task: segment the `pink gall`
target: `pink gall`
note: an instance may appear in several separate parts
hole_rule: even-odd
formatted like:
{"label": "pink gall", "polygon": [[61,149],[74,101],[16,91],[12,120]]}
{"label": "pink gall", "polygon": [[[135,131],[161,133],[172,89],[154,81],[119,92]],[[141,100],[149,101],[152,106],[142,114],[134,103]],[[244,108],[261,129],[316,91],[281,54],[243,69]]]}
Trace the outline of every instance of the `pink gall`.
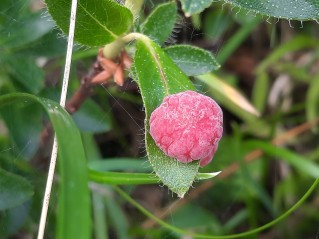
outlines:
{"label": "pink gall", "polygon": [[209,97],[193,91],[186,91],[179,93],[170,95],[164,98],[163,103],[152,112],[150,119],[150,133],[156,144],[164,153],[170,157],[174,158],[183,163],[188,163],[199,159],[201,168],[208,164],[212,159],[216,151],[223,132],[223,114],[221,109],[215,101]]}

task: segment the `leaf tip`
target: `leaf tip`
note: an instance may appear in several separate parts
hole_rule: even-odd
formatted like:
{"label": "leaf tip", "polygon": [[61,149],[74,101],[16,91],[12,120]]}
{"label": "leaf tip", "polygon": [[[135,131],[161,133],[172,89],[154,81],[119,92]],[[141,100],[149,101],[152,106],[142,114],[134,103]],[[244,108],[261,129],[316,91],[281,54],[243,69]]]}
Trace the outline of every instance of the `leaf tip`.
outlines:
{"label": "leaf tip", "polygon": [[185,194],[186,193],[179,193],[177,194],[180,199],[183,199]]}
{"label": "leaf tip", "polygon": [[185,17],[187,17],[187,18],[191,16],[191,13],[187,12],[185,12]]}
{"label": "leaf tip", "polygon": [[203,180],[210,179],[219,175],[222,171],[216,171],[218,172],[204,173],[198,173],[196,176],[196,180]]}

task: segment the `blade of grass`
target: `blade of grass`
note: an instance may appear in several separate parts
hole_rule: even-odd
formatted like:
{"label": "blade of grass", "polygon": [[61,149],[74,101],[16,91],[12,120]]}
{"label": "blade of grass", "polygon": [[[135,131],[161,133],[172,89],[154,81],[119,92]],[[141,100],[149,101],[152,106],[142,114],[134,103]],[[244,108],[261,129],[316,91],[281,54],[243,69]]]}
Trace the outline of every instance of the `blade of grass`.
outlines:
{"label": "blade of grass", "polygon": [[[15,94],[9,94],[0,97],[0,107],[10,104],[25,102],[34,102],[40,104],[45,109],[48,114],[56,135],[57,141],[60,146],[58,150],[59,160],[59,172],[60,176],[59,185],[59,204],[57,222],[57,234],[56,238],[81,239],[86,239],[91,238],[91,225],[90,198],[88,186],[88,178],[84,152],[79,131],[69,115],[59,104],[53,101],[22,93],[17,93]],[[48,197],[46,197],[44,203],[48,203]]]}
{"label": "blade of grass", "polygon": [[105,212],[105,206],[103,200],[103,196],[93,192],[92,196],[93,206],[94,217],[94,221],[95,227],[94,225],[95,238],[98,239],[108,239],[108,237],[107,230],[108,232],[106,219]]}
{"label": "blade of grass", "polygon": [[[108,233],[108,229],[109,223],[106,217],[106,210],[104,201],[104,197],[105,195],[100,194],[99,191],[94,190],[94,186],[90,183],[90,187],[92,195],[92,207],[93,211],[94,229],[93,227],[94,234],[94,238],[99,239],[107,239],[109,238]],[[98,158],[100,157],[100,153],[96,144],[94,138],[93,134],[89,133],[83,133],[81,134],[82,138],[83,146],[87,160],[90,163],[93,158]]]}
{"label": "blade of grass", "polygon": [[151,173],[152,171],[151,165],[147,159],[126,158],[106,158],[108,159],[97,160],[93,160],[89,162],[88,167],[93,170],[100,171],[110,171],[121,170],[139,172],[147,172]]}
{"label": "blade of grass", "polygon": [[319,166],[303,157],[288,150],[283,148],[281,148],[266,142],[254,140],[250,140],[252,141],[246,141],[245,144],[248,147],[256,148],[261,149],[267,154],[270,155],[277,157],[287,162],[293,166],[298,170],[302,172],[307,175],[317,178],[319,177]]}
{"label": "blade of grass", "polygon": [[220,102],[232,112],[244,120],[248,122],[255,122],[257,118],[260,114],[256,109],[240,92],[230,85],[223,80],[218,78],[216,75],[210,73],[204,75],[196,76],[200,81],[208,85],[210,90],[214,96],[217,101]]}
{"label": "blade of grass", "polygon": [[274,64],[282,57],[286,54],[290,52],[292,52],[300,50],[304,48],[310,48],[317,47],[319,42],[318,39],[313,38],[308,36],[303,36],[301,35],[294,38],[283,44],[282,44],[277,48],[264,60],[259,65],[256,70],[257,73],[260,73],[266,70],[269,66]]}
{"label": "blade of grass", "polygon": [[256,17],[256,18],[252,20],[247,24],[246,24],[239,29],[231,38],[222,48],[216,57],[219,64],[222,65],[225,63],[230,56],[239,46],[247,37],[261,21],[261,19]]}
{"label": "blade of grass", "polygon": [[[314,120],[318,117],[319,113],[318,107],[319,97],[319,75],[318,75],[310,82],[308,90],[306,94],[306,114],[308,122],[310,122]],[[318,127],[314,127],[313,129],[316,133],[318,131]]]}
{"label": "blade of grass", "polygon": [[101,172],[93,170],[89,170],[89,179],[92,181],[105,184],[114,185],[129,185],[150,184],[155,184],[160,182],[160,180],[155,174],[139,173],[129,173],[107,172]]}
{"label": "blade of grass", "polygon": [[105,197],[105,202],[108,213],[109,216],[114,226],[117,236],[116,238],[123,239],[128,239],[130,238],[128,234],[128,223],[124,213],[123,212],[121,208],[115,200],[111,197]]}
{"label": "blade of grass", "polygon": [[267,229],[273,226],[281,221],[287,217],[292,213],[298,209],[302,204],[312,193],[319,184],[319,178],[314,181],[314,182],[299,201],[298,201],[290,208],[284,213],[272,221],[264,225],[248,231],[240,233],[228,235],[224,235],[218,236],[219,235],[198,234],[187,231],[176,227],[163,221],[151,213],[138,203],[132,198],[124,191],[115,185],[114,188],[122,197],[136,208],[142,213],[146,216],[152,219],[162,226],[178,234],[191,236],[195,238],[219,239],[245,238]]}
{"label": "blade of grass", "polygon": [[[151,184],[156,184],[160,183],[160,179],[156,174],[146,173],[135,173],[113,172],[102,172],[94,170],[89,170],[89,179],[92,181],[105,184],[116,185],[130,185]],[[213,173],[198,173],[195,179],[198,180],[203,180],[212,178],[218,175],[221,172],[217,172]]]}
{"label": "blade of grass", "polygon": [[[70,18],[68,40],[66,58],[61,94],[60,99],[60,106],[65,107],[67,91],[68,89],[69,76],[70,72],[72,56],[74,35],[76,18],[77,6],[77,0],[72,0],[70,14]],[[51,157],[47,180],[44,197],[39,226],[38,235],[37,239],[43,239],[44,235],[45,228],[48,208],[49,206],[50,197],[53,181],[57,156],[58,152],[57,138],[55,135],[54,139],[53,148],[51,153]],[[61,215],[63,216],[58,217],[57,230],[57,238],[72,238],[76,235],[76,231],[70,231],[68,228],[71,221],[67,220],[65,221],[68,223],[64,223],[65,215]],[[63,192],[64,184],[62,184],[61,191],[61,199],[67,199],[67,197],[64,197],[63,193],[66,193],[67,196],[69,192]],[[60,206],[62,214],[65,212],[64,203]],[[83,234],[83,238],[85,238],[89,235]],[[83,158],[85,158],[83,150],[82,149]],[[70,145],[67,142],[66,145]],[[81,142],[81,138],[79,141]]]}

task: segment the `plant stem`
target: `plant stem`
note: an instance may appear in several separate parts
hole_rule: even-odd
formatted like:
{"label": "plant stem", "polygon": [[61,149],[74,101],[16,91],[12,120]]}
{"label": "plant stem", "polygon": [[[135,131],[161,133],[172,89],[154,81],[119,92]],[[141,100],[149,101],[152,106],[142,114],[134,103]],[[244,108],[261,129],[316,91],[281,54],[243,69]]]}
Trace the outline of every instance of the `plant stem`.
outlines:
{"label": "plant stem", "polygon": [[145,35],[140,33],[134,32],[131,33],[123,37],[122,36],[122,40],[126,43],[128,43],[132,41],[137,40],[137,39],[142,40],[146,42],[150,42],[151,40]]}
{"label": "plant stem", "polygon": [[257,26],[261,21],[259,18],[257,18],[246,24],[235,33],[220,51],[217,56],[217,60],[220,65],[223,65],[229,57],[247,37]]}
{"label": "plant stem", "polygon": [[[38,235],[37,239],[43,239],[45,228],[48,209],[53,181],[55,169],[58,150],[58,146],[56,137],[54,137],[54,142],[51,157],[46,186],[45,191],[42,208],[39,226]],[[60,100],[60,104],[63,108],[65,105],[67,92],[69,79],[69,75],[70,71],[74,36],[75,24],[77,5],[77,0],[72,0],[71,12],[70,17],[70,22],[68,40],[66,59],[62,88]]]}
{"label": "plant stem", "polygon": [[80,87],[79,87],[68,101],[66,104],[66,110],[71,114],[75,113],[80,107],[85,100],[92,94],[92,86],[91,82],[94,77],[95,76],[99,73],[101,72],[101,67],[98,62],[97,60],[92,66],[88,73],[89,74],[87,74],[81,78],[81,83]]}
{"label": "plant stem", "polygon": [[243,238],[247,238],[247,237],[255,234],[273,226],[279,222],[284,219],[300,207],[304,201],[308,198],[318,185],[319,183],[319,178],[317,178],[307,191],[298,202],[297,202],[290,208],[284,213],[272,221],[268,223],[254,229],[244,232],[235,234],[225,235],[218,235],[198,234],[190,232],[174,226],[161,220],[161,219],[157,217],[143,207],[132,198],[124,191],[117,186],[113,186],[116,191],[126,200],[135,207],[142,213],[146,216],[152,219],[165,228],[182,235],[189,235],[194,238],[220,239]]}
{"label": "plant stem", "polygon": [[124,47],[125,46],[125,42],[121,39],[123,38],[118,38],[113,42],[104,46],[103,51],[103,56],[106,58],[113,60],[115,60],[118,56],[121,51]]}
{"label": "plant stem", "polygon": [[[208,180],[201,184],[200,186],[189,192],[188,197],[174,202],[163,209],[155,212],[155,216],[161,219],[165,218],[172,213],[193,200],[200,197],[203,193],[209,189],[214,185],[214,181]],[[306,122],[291,129],[281,134],[274,138],[271,142],[274,145],[280,146],[286,143],[290,140],[295,138],[316,126],[319,124],[319,117],[315,120],[310,122]],[[240,167],[238,163],[233,163],[223,170],[221,174],[217,178],[221,179],[225,179],[237,172]],[[244,159],[247,164],[257,159],[263,155],[263,150],[257,149],[252,151],[245,155]],[[154,221],[149,219],[142,223],[144,229],[148,229],[154,226],[157,223]]]}
{"label": "plant stem", "polygon": [[119,38],[113,42],[104,46],[103,51],[103,56],[106,58],[113,60],[117,58],[121,51],[125,46],[125,44],[138,39],[142,40],[145,42],[150,42],[150,39],[146,36],[140,33],[132,32],[134,33],[130,33],[121,38]]}
{"label": "plant stem", "polygon": [[144,1],[145,0],[126,0],[125,2],[125,6],[130,9],[134,17],[134,21],[136,20],[143,5]]}

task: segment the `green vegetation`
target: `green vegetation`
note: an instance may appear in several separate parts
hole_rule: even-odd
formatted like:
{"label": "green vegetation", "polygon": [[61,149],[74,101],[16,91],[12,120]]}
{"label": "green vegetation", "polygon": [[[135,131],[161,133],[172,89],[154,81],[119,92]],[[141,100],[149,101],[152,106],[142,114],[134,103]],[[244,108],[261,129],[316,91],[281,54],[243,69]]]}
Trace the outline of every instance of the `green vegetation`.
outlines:
{"label": "green vegetation", "polygon": [[[58,104],[66,47],[71,1],[63,0],[45,0],[46,5],[36,0],[2,0],[0,7],[0,238],[36,238],[54,134],[58,143],[58,165],[54,181],[45,233],[48,238],[68,239],[89,238],[183,238],[187,235],[194,238],[314,238],[318,237],[319,161],[318,139],[319,93],[319,45],[318,34],[319,4],[316,0],[308,1],[210,0],[150,1],[78,0],[74,49],[67,103],[65,109]],[[200,168],[197,162],[182,164],[167,156],[157,147],[148,131],[150,114],[162,101],[165,95],[193,89],[214,98],[224,110],[224,134],[213,160],[207,167]]]}

